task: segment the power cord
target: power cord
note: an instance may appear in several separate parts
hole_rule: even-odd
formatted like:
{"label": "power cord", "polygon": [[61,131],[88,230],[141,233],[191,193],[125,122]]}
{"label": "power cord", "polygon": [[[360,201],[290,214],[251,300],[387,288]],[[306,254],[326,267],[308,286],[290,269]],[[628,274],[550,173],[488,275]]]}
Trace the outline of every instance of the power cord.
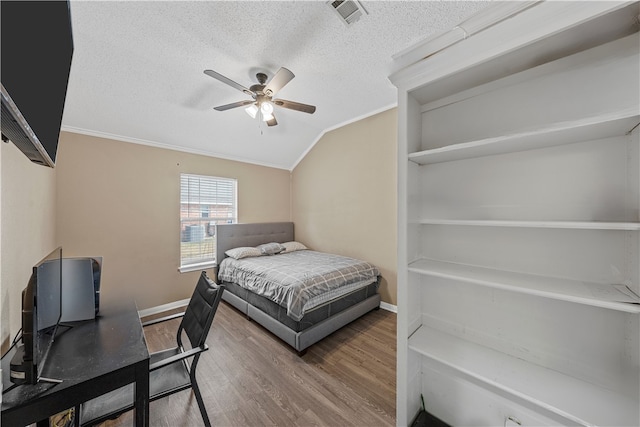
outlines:
{"label": "power cord", "polygon": [[3,358],[12,350],[22,337],[22,328],[20,328],[16,334],[16,335],[13,340],[11,345],[7,351],[2,355],[1,359],[5,359]]}

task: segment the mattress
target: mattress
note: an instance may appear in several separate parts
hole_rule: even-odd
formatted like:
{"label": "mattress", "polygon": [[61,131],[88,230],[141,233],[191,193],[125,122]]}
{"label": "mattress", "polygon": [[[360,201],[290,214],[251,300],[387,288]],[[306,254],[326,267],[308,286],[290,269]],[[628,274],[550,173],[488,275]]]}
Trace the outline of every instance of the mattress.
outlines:
{"label": "mattress", "polygon": [[343,256],[308,250],[301,250],[288,253],[239,259],[225,258],[219,267],[218,278],[224,282],[237,283],[243,288],[263,297],[286,309],[287,316],[296,321],[301,321],[305,313],[339,298],[364,288],[373,283],[377,283],[379,272],[374,266],[367,262]]}

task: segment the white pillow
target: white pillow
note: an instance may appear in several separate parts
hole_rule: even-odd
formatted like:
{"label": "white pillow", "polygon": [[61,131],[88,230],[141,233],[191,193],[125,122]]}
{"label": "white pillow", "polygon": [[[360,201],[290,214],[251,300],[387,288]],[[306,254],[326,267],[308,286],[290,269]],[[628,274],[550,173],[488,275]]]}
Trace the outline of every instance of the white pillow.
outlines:
{"label": "white pillow", "polygon": [[305,250],[309,249],[306,246],[299,242],[293,241],[288,242],[282,243],[282,247],[283,245],[285,249],[282,253],[287,253],[296,251],[301,250]]}
{"label": "white pillow", "polygon": [[262,252],[258,248],[252,247],[237,247],[239,248],[234,248],[226,251],[225,254],[230,257],[236,259],[240,259],[250,257],[257,257],[262,255]]}

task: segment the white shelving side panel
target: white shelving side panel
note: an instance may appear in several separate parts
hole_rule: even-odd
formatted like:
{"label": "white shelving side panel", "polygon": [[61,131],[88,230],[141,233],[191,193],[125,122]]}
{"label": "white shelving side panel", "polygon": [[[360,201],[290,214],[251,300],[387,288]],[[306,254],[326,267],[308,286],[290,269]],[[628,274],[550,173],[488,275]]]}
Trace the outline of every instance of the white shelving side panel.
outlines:
{"label": "white shelving side panel", "polygon": [[421,165],[453,161],[478,157],[509,153],[547,147],[556,146],[623,135],[630,131],[640,122],[639,107],[635,107],[574,121],[558,123],[537,130],[450,145],[444,147],[426,150],[409,154],[408,159]]}
{"label": "white shelving side panel", "polygon": [[639,421],[639,406],[637,400],[587,382],[539,366],[480,345],[475,344],[423,325],[409,338],[409,348],[434,361],[454,369],[467,379],[480,382],[499,393],[508,397],[522,399],[566,419],[568,424],[611,426],[637,426]]}
{"label": "white shelving side panel", "polygon": [[608,295],[617,295],[617,291],[612,285],[521,273],[428,259],[420,259],[409,264],[409,271],[420,274],[456,280],[483,286],[547,298],[609,309],[636,314],[640,313],[640,304],[612,301],[608,299]]}
{"label": "white shelving side panel", "polygon": [[621,222],[587,221],[526,221],[504,220],[471,220],[437,219],[428,218],[420,220],[420,223],[426,225],[476,226],[503,227],[528,228],[576,229],[597,230],[640,231],[640,222]]}

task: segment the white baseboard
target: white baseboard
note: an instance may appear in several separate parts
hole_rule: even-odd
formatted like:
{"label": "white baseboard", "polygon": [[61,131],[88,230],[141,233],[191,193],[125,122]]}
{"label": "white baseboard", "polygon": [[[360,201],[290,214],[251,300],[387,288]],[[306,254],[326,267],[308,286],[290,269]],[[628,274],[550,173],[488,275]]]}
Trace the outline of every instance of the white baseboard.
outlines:
{"label": "white baseboard", "polygon": [[397,313],[397,306],[381,301],[380,306],[381,309],[385,309],[385,310],[393,312],[393,313]]}
{"label": "white baseboard", "polygon": [[138,311],[139,317],[144,317],[148,316],[153,315],[174,309],[186,306],[190,300],[188,297],[187,299],[176,301],[158,306],[145,309]]}

